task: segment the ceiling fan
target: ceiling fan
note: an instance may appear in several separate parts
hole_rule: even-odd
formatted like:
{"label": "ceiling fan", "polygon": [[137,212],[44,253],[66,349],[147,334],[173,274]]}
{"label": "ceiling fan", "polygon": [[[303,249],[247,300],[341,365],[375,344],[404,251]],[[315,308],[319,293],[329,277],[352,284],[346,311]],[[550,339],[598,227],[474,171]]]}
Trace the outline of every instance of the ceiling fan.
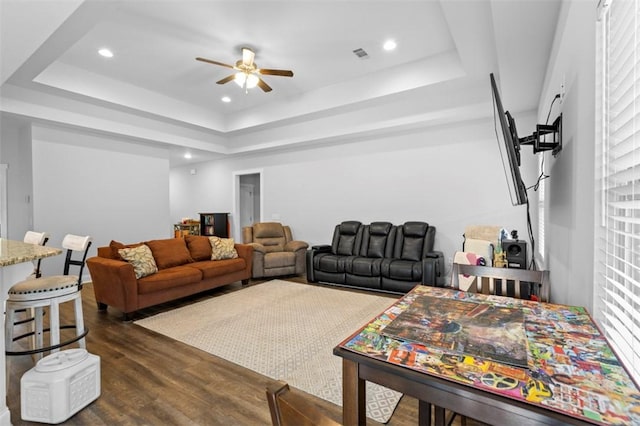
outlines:
{"label": "ceiling fan", "polygon": [[230,75],[218,81],[217,84],[224,84],[234,80],[240,87],[244,87],[246,92],[250,88],[258,86],[266,93],[273,89],[258,75],[270,75],[292,77],[294,73],[290,70],[266,69],[258,68],[257,64],[254,62],[255,54],[251,49],[244,47],[242,50],[242,59],[237,61],[235,65],[231,65],[208,59],[197,56],[196,60],[237,70],[238,72]]}

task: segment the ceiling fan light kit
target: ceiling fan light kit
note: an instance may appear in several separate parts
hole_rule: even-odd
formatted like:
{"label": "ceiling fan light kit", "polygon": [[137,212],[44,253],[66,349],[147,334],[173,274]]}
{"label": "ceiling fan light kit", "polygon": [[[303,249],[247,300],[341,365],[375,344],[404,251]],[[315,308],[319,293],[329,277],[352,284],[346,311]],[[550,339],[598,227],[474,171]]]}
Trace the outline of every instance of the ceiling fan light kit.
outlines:
{"label": "ceiling fan light kit", "polygon": [[199,61],[234,69],[238,72],[217,81],[217,84],[225,84],[233,80],[248,93],[248,90],[257,86],[267,93],[273,89],[258,75],[269,75],[289,77],[293,77],[293,72],[290,70],[268,69],[260,69],[254,61],[255,54],[250,48],[242,48],[242,60],[238,60],[235,65],[231,65],[224,63],[200,57],[195,58]]}
{"label": "ceiling fan light kit", "polygon": [[254,88],[257,86],[259,78],[254,74],[243,72],[239,72],[235,74],[234,79],[235,82],[239,87],[249,89]]}

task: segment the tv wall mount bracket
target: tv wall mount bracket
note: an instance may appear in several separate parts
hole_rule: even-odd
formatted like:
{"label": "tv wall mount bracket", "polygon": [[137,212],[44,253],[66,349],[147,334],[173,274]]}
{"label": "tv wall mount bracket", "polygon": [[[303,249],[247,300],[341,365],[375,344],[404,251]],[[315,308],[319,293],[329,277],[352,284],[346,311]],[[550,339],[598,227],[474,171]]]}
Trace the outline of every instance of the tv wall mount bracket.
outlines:
{"label": "tv wall mount bracket", "polygon": [[555,157],[562,149],[562,115],[561,113],[551,125],[545,124],[536,124],[536,131],[530,136],[519,138],[519,143],[522,145],[532,145],[534,154],[539,153],[537,152],[552,150],[552,153]]}

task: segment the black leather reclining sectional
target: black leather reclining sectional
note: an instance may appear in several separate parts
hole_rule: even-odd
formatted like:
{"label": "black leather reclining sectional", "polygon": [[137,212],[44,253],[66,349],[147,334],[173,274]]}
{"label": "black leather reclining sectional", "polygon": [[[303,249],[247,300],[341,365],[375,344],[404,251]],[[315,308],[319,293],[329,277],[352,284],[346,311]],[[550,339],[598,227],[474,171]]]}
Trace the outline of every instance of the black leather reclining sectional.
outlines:
{"label": "black leather reclining sectional", "polygon": [[394,225],[388,222],[374,222],[366,226],[357,221],[346,221],[336,226],[331,245],[313,246],[307,253],[307,281],[312,282],[323,282],[397,293],[406,293],[418,284],[433,285],[443,285],[444,258],[442,253],[433,251],[436,228],[424,222],[407,222],[402,225]]}

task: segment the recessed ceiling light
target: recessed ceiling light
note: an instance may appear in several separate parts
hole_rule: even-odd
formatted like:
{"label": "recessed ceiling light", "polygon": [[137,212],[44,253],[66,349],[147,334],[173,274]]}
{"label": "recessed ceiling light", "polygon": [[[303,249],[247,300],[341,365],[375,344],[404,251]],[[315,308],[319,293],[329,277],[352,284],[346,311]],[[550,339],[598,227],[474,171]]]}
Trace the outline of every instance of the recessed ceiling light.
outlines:
{"label": "recessed ceiling light", "polygon": [[110,58],[114,56],[112,51],[106,48],[103,48],[98,51],[98,53],[102,56],[108,58]]}
{"label": "recessed ceiling light", "polygon": [[395,49],[397,46],[396,42],[393,40],[387,40],[384,44],[383,46],[384,50],[390,51]]}
{"label": "recessed ceiling light", "polygon": [[188,152],[184,154],[184,158],[187,159],[191,159],[192,157],[191,153],[188,153]]}
{"label": "recessed ceiling light", "polygon": [[225,96],[221,98],[221,101],[227,103],[231,102],[231,98],[227,96]]}

